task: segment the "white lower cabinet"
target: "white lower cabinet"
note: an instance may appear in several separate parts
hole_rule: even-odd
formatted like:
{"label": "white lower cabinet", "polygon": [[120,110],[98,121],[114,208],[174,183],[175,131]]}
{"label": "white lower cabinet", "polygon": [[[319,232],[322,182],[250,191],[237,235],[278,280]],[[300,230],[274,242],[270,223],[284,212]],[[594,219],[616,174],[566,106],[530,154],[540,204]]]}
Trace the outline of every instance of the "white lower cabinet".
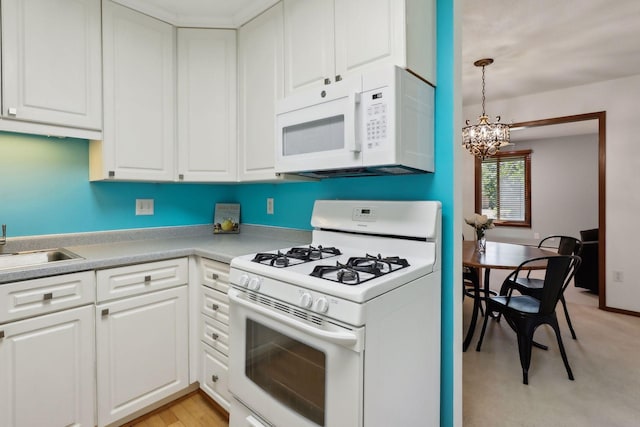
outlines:
{"label": "white lower cabinet", "polygon": [[228,299],[226,292],[229,286],[228,278],[230,265],[203,258],[199,258],[199,267],[200,290],[199,297],[199,326],[200,350],[201,354],[199,379],[201,388],[224,409],[229,411],[232,398],[228,389],[227,378],[228,380],[229,334],[228,318],[229,308]]}
{"label": "white lower cabinet", "polygon": [[231,397],[228,388],[228,357],[218,351],[213,349],[206,344],[201,343],[201,376],[200,385],[202,389],[225,409],[229,412],[230,408]]}
{"label": "white lower cabinet", "polygon": [[[181,286],[104,302],[96,304],[96,323],[98,426],[104,426],[121,419],[189,386],[188,329],[188,291],[186,282]],[[102,271],[118,276],[129,270],[130,266]],[[98,294],[101,286],[109,286],[108,273],[98,280]],[[144,281],[153,283],[153,273],[142,275]],[[157,263],[151,263],[150,273],[159,269]]]}
{"label": "white lower cabinet", "polygon": [[8,427],[61,426],[91,427],[95,425],[94,412],[95,381],[94,372],[94,333],[93,328],[94,306],[88,305],[0,325],[0,425]]}

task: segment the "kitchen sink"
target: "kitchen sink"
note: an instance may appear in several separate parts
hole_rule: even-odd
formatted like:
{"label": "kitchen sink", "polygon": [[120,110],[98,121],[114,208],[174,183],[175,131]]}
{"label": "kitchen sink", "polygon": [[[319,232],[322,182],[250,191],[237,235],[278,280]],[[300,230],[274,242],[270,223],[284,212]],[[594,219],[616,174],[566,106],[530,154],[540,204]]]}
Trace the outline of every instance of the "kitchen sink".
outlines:
{"label": "kitchen sink", "polygon": [[64,248],[58,248],[56,249],[52,249],[20,252],[7,254],[0,254],[0,270],[15,268],[20,267],[34,266],[76,259],[83,259],[80,256]]}

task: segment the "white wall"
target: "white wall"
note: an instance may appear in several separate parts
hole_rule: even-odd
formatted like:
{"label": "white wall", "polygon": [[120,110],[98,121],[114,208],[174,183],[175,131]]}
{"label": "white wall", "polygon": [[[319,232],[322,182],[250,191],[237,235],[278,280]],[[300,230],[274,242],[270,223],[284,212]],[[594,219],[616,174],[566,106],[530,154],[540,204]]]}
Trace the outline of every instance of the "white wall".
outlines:
{"label": "white wall", "polygon": [[[580,230],[598,228],[598,134],[582,135],[519,141],[510,150],[532,150],[531,172],[532,228],[512,227],[498,227],[489,231],[487,235],[488,240],[536,245],[542,237],[553,235],[565,235],[580,238]],[[467,217],[474,212],[473,189],[464,207]],[[465,238],[473,239],[473,231],[471,227],[465,227]],[[466,174],[466,186],[472,187],[474,183],[472,175]],[[473,157],[467,156],[465,163],[471,161],[468,167],[473,170]]]}
{"label": "white wall", "polygon": [[[640,240],[640,226],[637,226],[640,209],[640,146],[636,129],[639,122],[638,103],[640,96],[640,75],[577,87],[502,100],[487,102],[486,111],[491,115],[499,114],[508,122],[520,122],[602,111],[606,111],[606,278],[606,303],[608,307],[640,312],[640,285],[635,279],[635,265],[638,253],[637,244]],[[473,213],[473,183],[473,159],[469,155],[463,156],[464,186],[464,214]],[[463,117],[473,122],[481,109],[478,105],[463,108]],[[613,282],[613,271],[622,272],[623,282]]]}

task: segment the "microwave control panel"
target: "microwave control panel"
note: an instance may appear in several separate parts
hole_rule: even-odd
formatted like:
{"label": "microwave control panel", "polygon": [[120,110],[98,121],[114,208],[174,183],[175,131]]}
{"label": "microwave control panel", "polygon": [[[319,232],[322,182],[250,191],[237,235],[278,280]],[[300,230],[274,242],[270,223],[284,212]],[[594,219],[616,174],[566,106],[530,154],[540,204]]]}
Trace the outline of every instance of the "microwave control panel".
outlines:
{"label": "microwave control panel", "polygon": [[387,127],[388,123],[387,119],[389,107],[389,99],[388,88],[384,87],[377,90],[366,92],[366,97],[364,101],[364,118],[366,130],[366,137],[364,144],[367,149],[374,149],[381,146],[384,146],[388,139]]}

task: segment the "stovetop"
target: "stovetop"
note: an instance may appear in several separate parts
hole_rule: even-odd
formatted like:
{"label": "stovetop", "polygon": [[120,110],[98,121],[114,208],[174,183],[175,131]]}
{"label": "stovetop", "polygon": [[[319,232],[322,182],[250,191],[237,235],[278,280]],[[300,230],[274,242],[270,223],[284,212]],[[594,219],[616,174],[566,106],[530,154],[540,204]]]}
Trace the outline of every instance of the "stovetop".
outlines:
{"label": "stovetop", "polygon": [[311,218],[313,228],[311,244],[293,248],[287,248],[237,257],[232,260],[230,280],[233,286],[278,299],[297,301],[304,293],[311,293],[315,300],[323,296],[330,301],[346,300],[357,304],[361,304],[438,270],[440,266],[440,254],[439,243],[441,215],[439,202],[421,201],[371,201],[317,200]]}
{"label": "stovetop", "polygon": [[381,254],[373,255],[366,253],[359,256],[350,256],[347,261],[333,260],[343,253],[339,248],[308,245],[304,247],[297,247],[265,253],[258,253],[253,257],[252,262],[275,268],[287,268],[311,262],[323,260],[325,262],[316,262],[308,275],[346,285],[356,286],[376,278],[392,273],[409,266],[409,262],[404,258],[397,256],[382,256]]}

